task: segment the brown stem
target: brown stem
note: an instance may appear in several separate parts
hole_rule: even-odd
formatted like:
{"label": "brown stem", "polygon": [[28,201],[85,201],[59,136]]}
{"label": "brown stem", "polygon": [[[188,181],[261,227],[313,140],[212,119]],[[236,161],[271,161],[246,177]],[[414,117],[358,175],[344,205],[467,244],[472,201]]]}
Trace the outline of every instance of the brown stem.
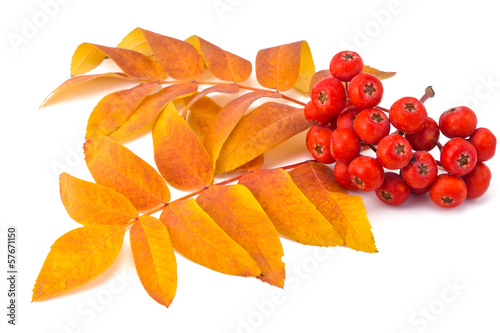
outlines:
{"label": "brown stem", "polygon": [[[160,211],[166,208],[170,203],[163,203],[163,204],[149,211],[145,212],[140,216],[131,220],[124,225],[127,226],[136,222],[142,216],[147,215],[151,215]],[[170,202],[174,202],[184,200],[195,196],[201,193],[205,190],[211,186],[206,186],[202,188]],[[246,174],[254,171],[249,171],[239,175],[223,181],[213,184],[214,185],[225,185],[234,182],[238,180]],[[286,170],[292,169],[302,164],[308,163],[314,160],[307,160],[301,162],[281,167],[281,169]]]}
{"label": "brown stem", "polygon": [[436,145],[440,151],[443,149],[443,145],[439,142],[438,141]]}
{"label": "brown stem", "polygon": [[435,94],[434,90],[433,90],[432,86],[427,86],[429,87],[426,87],[424,95],[420,98],[420,102],[423,103],[429,98],[433,97]]}
{"label": "brown stem", "polygon": [[377,106],[373,107],[384,112],[389,113],[389,109],[383,107]]}
{"label": "brown stem", "polygon": [[377,150],[375,146],[371,144],[363,143],[360,145],[369,147],[372,151],[377,152]]}
{"label": "brown stem", "polygon": [[[276,91],[268,89],[265,89],[248,86],[243,85],[236,83],[221,82],[205,81],[192,81],[192,83],[195,83],[199,85],[235,85],[244,90],[255,91],[276,92]],[[281,98],[299,105],[303,107],[307,104],[303,102],[279,92]],[[160,81],[161,84],[173,84],[184,83],[187,81],[165,80],[164,81]]]}

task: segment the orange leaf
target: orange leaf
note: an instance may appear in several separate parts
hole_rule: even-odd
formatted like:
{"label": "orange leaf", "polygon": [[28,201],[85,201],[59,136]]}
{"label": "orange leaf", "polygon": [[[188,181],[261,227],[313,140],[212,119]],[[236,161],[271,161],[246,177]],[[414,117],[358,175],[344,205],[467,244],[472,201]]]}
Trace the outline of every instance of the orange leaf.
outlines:
{"label": "orange leaf", "polygon": [[261,271],[258,265],[244,249],[236,242],[232,239],[214,222],[206,212],[201,209],[194,199],[189,199],[171,202],[163,211],[159,219],[166,225],[169,232],[174,249],[190,260],[201,265],[221,273],[248,277],[249,276],[260,277]]}
{"label": "orange leaf", "polygon": [[86,135],[86,141],[97,136],[106,136],[118,129],[127,121],[147,95],[157,86],[157,82],[144,82],[130,89],[123,90],[112,93],[102,98],[93,110],[88,120]]}
{"label": "orange leaf", "polygon": [[[194,80],[202,76],[204,71],[203,62],[201,57],[196,49],[190,44],[184,41],[162,35],[143,29],[137,28],[143,35],[158,62],[163,68],[163,69],[168,75],[177,80]],[[136,41],[140,41],[140,37],[135,36]],[[139,34],[137,31],[135,34]]]}
{"label": "orange leaf", "polygon": [[182,118],[186,119],[186,115],[191,106],[208,94],[216,92],[223,93],[236,93],[240,90],[239,86],[232,84],[223,84],[219,85],[214,85],[201,91],[193,97],[189,103],[185,108],[182,114]]}
{"label": "orange leaf", "polygon": [[220,152],[216,167],[216,173],[222,173],[230,171],[251,160],[291,137],[305,130],[311,126],[310,124],[304,117],[303,109],[296,108],[284,104],[272,102],[268,102],[256,108],[251,112],[243,117],[231,133],[225,142]]}
{"label": "orange leaf", "polygon": [[336,183],[332,170],[323,164],[315,162],[310,162],[299,166],[289,172],[292,179],[297,186],[303,193],[314,205],[330,222],[335,229],[345,241],[346,246],[356,250],[373,253],[377,251],[370,224],[366,216],[366,212],[361,197],[354,195],[345,194],[345,190]]}
{"label": "orange leaf", "polygon": [[224,143],[231,132],[252,103],[259,99],[264,97],[277,98],[281,96],[280,94],[272,92],[262,91],[258,91],[254,92],[251,92],[236,98],[227,104],[221,111],[217,113],[214,120],[208,128],[203,143],[209,154],[215,166],[215,163],[218,158],[221,149]]}
{"label": "orange leaf", "polygon": [[154,217],[143,215],[135,222],[130,231],[130,241],[135,264],[138,275],[143,286],[150,296],[160,304],[168,307],[171,303],[175,295],[177,286],[177,265],[173,249],[167,229],[164,224]]}
{"label": "orange leaf", "polygon": [[252,171],[257,169],[261,167],[264,163],[264,155],[262,154],[255,158],[236,168],[232,171],[238,172],[236,171]]}
{"label": "orange leaf", "polygon": [[178,113],[173,103],[169,103],[165,108],[153,127],[153,134],[154,156],[156,164],[160,173],[168,183],[177,188],[184,190],[205,186],[211,183],[213,179],[213,167],[209,155],[194,132]]}
{"label": "orange leaf", "polygon": [[154,60],[135,51],[112,47],[108,47],[100,45],[88,43],[82,43],[77,48],[73,56],[71,64],[71,76],[83,74],[93,69],[97,66],[107,57],[114,61],[123,71],[128,76],[137,80],[163,80],[164,74],[160,66]]}
{"label": "orange leaf", "polygon": [[299,90],[307,92],[311,78],[315,72],[314,68],[314,64],[309,46],[306,41],[299,41],[297,42],[264,49],[259,51],[256,58],[256,76],[258,81],[262,86],[280,91],[286,91],[295,86]]}
{"label": "orange leaf", "polygon": [[317,82],[324,78],[330,77],[332,76],[329,70],[321,70],[317,72],[316,72],[311,79],[308,91],[310,95],[310,93]]}
{"label": "orange leaf", "polygon": [[247,174],[240,178],[239,183],[247,187],[255,197],[271,220],[278,231],[285,236],[300,243],[319,246],[338,246],[345,243],[329,222],[302,193],[299,188],[295,185],[287,172],[281,169],[260,169]]}
{"label": "orange leaf", "polygon": [[196,201],[202,209],[206,211],[222,230],[246,250],[259,266],[263,274],[258,278],[263,281],[282,288],[284,283],[285,273],[284,265],[280,258],[284,255],[278,233],[270,220],[258,202],[249,190],[243,186],[239,185],[230,185],[226,186],[211,186],[200,194],[196,199]]}
{"label": "orange leaf", "polygon": [[242,82],[248,79],[252,71],[252,66],[249,61],[224,50],[217,46],[197,36],[191,36],[185,41],[194,46],[201,55],[207,67],[214,76],[221,80],[236,82]]}
{"label": "orange leaf", "polygon": [[209,127],[210,127],[214,120],[217,113],[219,113],[222,108],[215,102],[209,97],[203,96],[198,100],[194,103],[189,106],[189,109],[194,117],[194,121],[196,125],[201,142],[204,142],[205,137]]}
{"label": "orange leaf", "polygon": [[140,28],[136,28],[127,35],[123,39],[116,47],[132,50],[140,53],[144,55],[149,57],[153,56],[153,52],[150,47]]}
{"label": "orange leaf", "polygon": [[67,88],[71,88],[100,78],[116,78],[120,79],[133,80],[126,75],[122,73],[114,72],[99,74],[89,75],[83,75],[71,78],[67,80],[60,85],[49,94],[43,101],[40,106],[41,107],[52,97],[57,94],[67,89]]}
{"label": "orange leaf", "polygon": [[198,86],[193,83],[184,83],[182,84],[175,84],[166,87],[154,94],[147,96],[144,100],[122,126],[110,134],[109,137],[116,141],[120,141],[145,127],[154,121],[157,116],[168,103],[178,98],[181,98],[192,94],[196,92]]}
{"label": "orange leaf", "polygon": [[108,269],[109,266],[113,263],[121,248],[125,231],[123,226],[85,226],[70,231],[59,238],[54,242],[38,276],[33,290],[32,301],[40,301],[79,287],[88,282],[94,279]]}
{"label": "orange leaf", "polygon": [[389,72],[381,71],[375,68],[365,65],[363,71],[363,72],[371,74],[375,76],[381,80],[386,79],[393,77],[396,73],[397,72]]}
{"label": "orange leaf", "polygon": [[100,184],[111,188],[122,194],[129,199],[132,204],[139,210],[149,210],[166,203],[170,200],[170,192],[164,180],[153,167],[129,150],[120,144],[113,141],[106,137],[97,137],[86,142],[84,146],[86,161],[88,168],[96,182]]}
{"label": "orange leaf", "polygon": [[138,213],[136,209],[125,196],[105,186],[85,181],[72,176],[66,173],[62,173],[59,178],[61,199],[70,217],[82,225],[122,225],[137,217]]}

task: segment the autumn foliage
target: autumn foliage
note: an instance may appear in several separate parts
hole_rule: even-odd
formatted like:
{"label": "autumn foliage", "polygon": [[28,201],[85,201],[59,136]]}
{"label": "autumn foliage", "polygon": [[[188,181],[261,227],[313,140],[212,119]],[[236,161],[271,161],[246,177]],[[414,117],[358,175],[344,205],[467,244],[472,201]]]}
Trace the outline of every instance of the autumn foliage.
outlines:
{"label": "autumn foliage", "polygon": [[[306,94],[311,84],[325,73],[316,70],[308,44],[304,41],[259,50],[255,60],[255,76],[262,89],[241,84],[252,75],[252,63],[197,36],[192,36],[183,41],[138,28],[131,32],[114,48],[85,42],[77,47],[71,62],[71,78],[55,89],[48,98],[66,89],[110,77],[136,82],[132,88],[114,92],[102,98],[89,115],[84,148],[87,166],[95,183],[76,178],[66,173],[60,175],[60,191],[62,202],[70,217],[82,226],[63,235],[54,242],[34,286],[32,300],[40,301],[79,287],[100,275],[112,264],[119,252],[125,235],[129,234],[133,257],[140,281],[149,295],[160,304],[169,306],[175,296],[177,281],[176,257],[180,255],[200,265],[225,274],[255,278],[279,288],[286,286],[281,237],[313,246],[344,246],[371,254],[377,250],[363,203],[359,196],[349,195],[335,182],[332,169],[320,163],[308,161],[284,168],[262,169],[264,153],[286,140],[308,129],[310,125],[303,117],[303,103],[283,93],[291,88]],[[124,146],[124,141],[137,133],[142,134],[151,128],[155,168]],[[107,58],[115,63],[123,72],[117,73],[87,74]],[[195,192],[185,197],[171,200],[170,187]],[[226,105],[220,107],[208,94],[223,94],[232,97]],[[214,185],[214,176],[230,172],[238,176]],[[204,80],[212,75],[214,82]],[[380,77],[392,73],[379,72]]]}

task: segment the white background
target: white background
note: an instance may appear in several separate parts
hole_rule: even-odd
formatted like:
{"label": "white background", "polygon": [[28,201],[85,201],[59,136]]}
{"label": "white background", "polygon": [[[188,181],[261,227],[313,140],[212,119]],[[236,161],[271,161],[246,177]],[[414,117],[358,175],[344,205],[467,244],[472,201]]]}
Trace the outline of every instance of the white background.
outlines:
{"label": "white background", "polygon": [[[469,201],[451,211],[438,208],[426,197],[413,197],[402,207],[390,207],[379,202],[372,193],[362,194],[379,251],[375,254],[366,254],[338,247],[329,252],[283,240],[285,254],[283,260],[290,271],[283,293],[260,281],[223,275],[206,269],[178,256],[178,292],[169,309],[156,304],[144,291],[136,274],[127,237],[120,255],[109,271],[79,290],[39,303],[31,303],[31,290],[53,240],[79,225],[68,217],[59,197],[56,166],[63,166],[71,175],[91,180],[80,154],[87,119],[92,109],[103,95],[131,85],[109,81],[63,94],[41,110],[37,107],[50,91],[68,78],[71,57],[78,44],[86,42],[115,46],[130,30],[139,27],[180,39],[196,34],[253,62],[258,49],[301,40],[308,40],[318,70],[327,68],[331,56],[347,46],[359,51],[366,64],[385,70],[398,71],[397,76],[384,82],[385,94],[381,105],[387,107],[402,95],[420,97],[427,85],[433,85],[437,95],[426,103],[429,114],[437,119],[443,110],[467,103],[474,106],[480,124],[499,134],[500,78],[497,5],[491,1],[378,0],[374,1],[267,1],[263,0],[137,1],[26,0],[3,2],[0,9],[1,137],[1,213],[0,284],[0,317],[2,332],[53,332],[163,331],[168,332],[360,332],[408,333],[419,332],[498,332],[500,328],[499,245],[499,156],[487,163],[493,174],[490,190],[481,198]],[[6,227],[11,224],[18,226],[18,326],[6,325]],[[302,134],[266,154],[266,167],[275,167],[308,158]],[[152,163],[152,142],[148,134],[126,144],[138,155]],[[22,44],[11,43],[13,36],[24,39]],[[37,23],[36,31],[26,27]]]}

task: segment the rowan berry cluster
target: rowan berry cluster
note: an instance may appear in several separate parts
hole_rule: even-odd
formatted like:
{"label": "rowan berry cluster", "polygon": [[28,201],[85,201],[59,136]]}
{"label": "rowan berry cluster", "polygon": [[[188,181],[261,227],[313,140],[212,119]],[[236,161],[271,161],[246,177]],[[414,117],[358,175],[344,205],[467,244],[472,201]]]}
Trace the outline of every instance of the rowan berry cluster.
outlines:
{"label": "rowan berry cluster", "polygon": [[[376,76],[363,72],[363,60],[356,52],[344,51],[333,56],[330,65],[331,77],[324,78],[316,83],[310,93],[310,100],[305,107],[304,115],[313,125],[307,133],[306,142],[308,150],[317,161],[327,164],[335,163],[334,172],[337,183],[349,190],[374,191],[381,201],[390,205],[399,205],[406,201],[411,193],[418,194],[428,193],[433,202],[441,207],[449,208],[458,206],[467,198],[476,198],[484,194],[489,187],[491,172],[484,162],[495,156],[496,138],[488,128],[477,128],[477,117],[473,110],[465,106],[455,107],[443,112],[437,122],[429,116],[423,102],[434,93],[431,87],[420,100],[413,97],[403,97],[393,103],[390,109],[379,107],[384,91],[383,84]],[[367,146],[375,152],[375,157],[360,154]],[[436,146],[439,150],[439,161],[430,153]],[[440,134],[449,139],[443,146],[439,142]]]}

